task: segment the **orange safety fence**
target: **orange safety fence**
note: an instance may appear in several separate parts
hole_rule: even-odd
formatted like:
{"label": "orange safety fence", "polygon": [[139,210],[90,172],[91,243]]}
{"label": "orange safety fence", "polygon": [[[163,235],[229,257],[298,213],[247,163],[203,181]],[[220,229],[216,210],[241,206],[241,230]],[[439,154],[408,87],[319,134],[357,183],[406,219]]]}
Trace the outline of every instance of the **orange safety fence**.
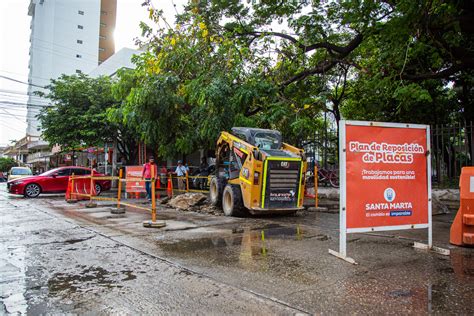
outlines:
{"label": "orange safety fence", "polygon": [[92,180],[92,192],[91,189],[91,177],[80,176],[76,176],[72,175],[69,179],[67,189],[65,196],[66,200],[70,201],[71,200],[90,200],[90,195],[96,196],[96,190]]}
{"label": "orange safety fence", "polygon": [[[156,194],[155,181],[149,180],[145,180],[141,178],[123,178],[123,170],[120,169],[119,176],[94,176],[93,174],[88,176],[76,176],[72,175],[69,179],[67,191],[65,197],[67,201],[87,200],[91,201],[111,201],[116,203],[117,208],[124,206],[140,209],[151,212],[152,216],[152,222],[156,222]],[[145,183],[147,182],[151,182],[152,193],[151,204],[150,206],[139,205],[135,203],[124,202],[122,199],[122,189],[124,182],[126,187],[127,183],[132,182],[137,182],[137,181]],[[115,180],[118,182],[117,197],[105,197],[97,196],[94,183],[97,180]],[[154,179],[154,175],[152,175],[152,179]]]}

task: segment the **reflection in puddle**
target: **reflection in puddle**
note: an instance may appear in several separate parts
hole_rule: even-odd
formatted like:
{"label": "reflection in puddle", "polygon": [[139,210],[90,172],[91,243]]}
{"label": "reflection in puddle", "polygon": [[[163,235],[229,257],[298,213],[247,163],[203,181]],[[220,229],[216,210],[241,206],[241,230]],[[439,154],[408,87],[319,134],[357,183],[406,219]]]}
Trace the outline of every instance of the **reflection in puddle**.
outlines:
{"label": "reflection in puddle", "polygon": [[187,240],[181,240],[174,243],[159,243],[159,247],[170,255],[192,260],[199,259],[203,259],[213,264],[217,264],[225,266],[238,266],[248,271],[270,271],[273,273],[284,272],[287,277],[296,279],[304,283],[309,282],[309,279],[298,258],[287,258],[278,254],[279,241],[286,240],[300,241],[306,238],[315,238],[320,241],[329,239],[326,235],[309,235],[299,226],[288,227],[273,224],[258,228],[240,227],[231,229],[231,234],[206,238]]}
{"label": "reflection in puddle", "polygon": [[451,251],[451,262],[452,268],[457,278],[461,280],[467,277],[474,277],[474,257],[472,252],[468,252],[464,250],[457,249],[457,251]]}
{"label": "reflection in puddle", "polygon": [[[262,228],[253,229],[249,228],[232,228],[232,235],[220,236],[206,238],[187,240],[183,240],[173,243],[163,243],[159,246],[165,250],[184,254],[196,251],[217,248],[228,248],[233,250],[237,246],[241,246],[242,252],[250,254],[253,256],[260,255],[264,256],[269,252],[267,240],[278,239],[301,240],[305,237],[305,232],[299,226],[293,227],[286,227],[278,225],[269,225]],[[225,251],[225,249],[220,250]]]}

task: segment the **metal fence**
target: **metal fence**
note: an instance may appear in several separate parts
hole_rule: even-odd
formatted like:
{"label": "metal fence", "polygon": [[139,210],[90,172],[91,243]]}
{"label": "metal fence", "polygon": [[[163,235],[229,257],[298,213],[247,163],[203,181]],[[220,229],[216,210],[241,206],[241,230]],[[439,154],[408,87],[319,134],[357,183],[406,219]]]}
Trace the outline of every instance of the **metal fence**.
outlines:
{"label": "metal fence", "polygon": [[312,137],[308,139],[303,143],[303,147],[305,151],[309,165],[312,171],[315,165],[321,168],[328,170],[333,170],[338,169],[338,136],[337,129],[328,128],[328,129],[316,132]]}
{"label": "metal fence", "polygon": [[[448,188],[457,188],[462,167],[474,165],[474,125],[472,121],[468,123],[447,125],[431,125],[431,132],[432,181],[433,187]],[[311,170],[315,164],[327,170],[334,170],[338,169],[338,132],[334,127],[329,129],[317,132],[311,138],[306,140],[303,144]]]}
{"label": "metal fence", "polygon": [[468,123],[451,125],[435,125],[431,126],[431,146],[432,168],[432,179],[433,185],[440,187],[450,187],[454,188],[458,186],[459,178],[462,166],[473,166],[474,149],[473,144],[474,137],[473,133],[474,127],[472,122]]}

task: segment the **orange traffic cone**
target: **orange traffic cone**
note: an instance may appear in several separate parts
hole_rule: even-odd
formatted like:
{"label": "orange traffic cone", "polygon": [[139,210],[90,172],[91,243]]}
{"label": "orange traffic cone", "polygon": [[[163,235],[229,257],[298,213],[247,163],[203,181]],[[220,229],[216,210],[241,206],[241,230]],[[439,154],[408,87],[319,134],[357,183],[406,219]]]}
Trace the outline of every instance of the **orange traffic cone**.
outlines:
{"label": "orange traffic cone", "polygon": [[167,190],[168,197],[172,197],[172,185],[170,177],[169,179],[168,177]]}

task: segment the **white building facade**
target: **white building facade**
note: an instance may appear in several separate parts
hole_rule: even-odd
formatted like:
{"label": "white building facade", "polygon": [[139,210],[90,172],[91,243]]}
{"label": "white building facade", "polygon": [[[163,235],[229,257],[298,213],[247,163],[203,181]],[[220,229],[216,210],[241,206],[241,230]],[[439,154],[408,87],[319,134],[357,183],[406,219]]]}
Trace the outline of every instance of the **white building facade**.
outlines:
{"label": "white building facade", "polygon": [[[28,94],[32,95],[34,91],[45,91],[39,87],[47,86],[51,79],[55,79],[64,74],[89,73],[114,53],[113,31],[115,27],[116,7],[116,0],[30,0],[28,14],[32,17],[31,24],[29,74],[28,80],[30,84]],[[36,116],[40,110],[42,105],[49,101],[40,102],[37,98],[29,97],[27,110],[27,135],[40,136],[40,125]]]}
{"label": "white building facade", "polygon": [[50,104],[49,100],[37,97],[33,92],[37,91],[48,92],[43,88],[49,84],[51,79],[56,79],[64,74],[69,75],[84,73],[88,74],[115,53],[113,34],[115,28],[117,0],[30,0],[28,15],[32,16],[31,23],[29,72],[28,79],[29,85],[28,89],[27,120],[26,138],[35,141],[30,141],[27,146],[28,153],[26,163],[41,171],[48,170],[50,153],[49,144],[41,139],[41,127],[37,116],[45,105]]}

